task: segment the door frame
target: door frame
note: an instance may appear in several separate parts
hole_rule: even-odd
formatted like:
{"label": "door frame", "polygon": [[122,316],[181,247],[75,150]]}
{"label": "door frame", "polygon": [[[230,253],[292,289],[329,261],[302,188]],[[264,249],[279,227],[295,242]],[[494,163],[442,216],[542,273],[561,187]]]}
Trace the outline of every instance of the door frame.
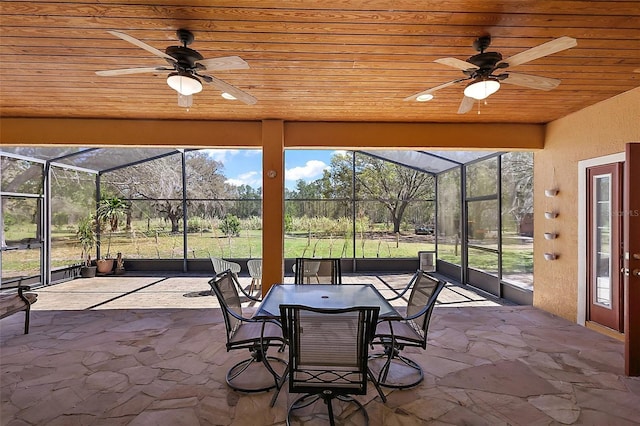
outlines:
{"label": "door frame", "polygon": [[586,212],[587,206],[587,181],[586,177],[588,168],[611,163],[624,162],[626,157],[625,152],[621,152],[614,154],[583,160],[578,162],[578,253],[578,277],[577,312],[577,323],[583,326],[586,326],[588,289],[587,270],[586,260],[587,256],[587,216]]}

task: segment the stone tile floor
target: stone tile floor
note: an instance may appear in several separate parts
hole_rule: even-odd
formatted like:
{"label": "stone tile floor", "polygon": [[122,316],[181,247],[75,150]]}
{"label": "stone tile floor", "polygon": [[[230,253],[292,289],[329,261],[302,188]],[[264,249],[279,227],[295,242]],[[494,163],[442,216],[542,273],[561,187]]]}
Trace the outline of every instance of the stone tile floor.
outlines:
{"label": "stone tile floor", "polygon": [[[22,335],[23,314],[17,314],[0,321],[0,425],[282,425],[291,396],[283,389],[274,408],[268,406],[273,393],[241,394],[230,390],[223,379],[228,368],[249,354],[243,351],[225,352],[224,327],[215,297],[199,295],[209,289],[206,277],[125,276],[77,280],[37,290],[40,296],[32,311],[31,334]],[[504,305],[468,289],[451,284],[445,288],[434,311],[427,350],[405,350],[424,369],[425,380],[415,388],[403,391],[384,389],[389,401],[384,405],[371,386],[367,395],[358,399],[367,407],[371,425],[625,425],[640,424],[640,379],[623,376],[623,343],[532,307]],[[409,275],[349,275],[344,282],[372,282],[387,296],[407,282]],[[309,425],[327,424],[319,414],[327,410],[320,402],[302,422]],[[349,408],[337,408],[345,424],[362,424]],[[242,283],[248,285],[250,279],[241,277]],[[247,314],[253,307],[247,303]]]}

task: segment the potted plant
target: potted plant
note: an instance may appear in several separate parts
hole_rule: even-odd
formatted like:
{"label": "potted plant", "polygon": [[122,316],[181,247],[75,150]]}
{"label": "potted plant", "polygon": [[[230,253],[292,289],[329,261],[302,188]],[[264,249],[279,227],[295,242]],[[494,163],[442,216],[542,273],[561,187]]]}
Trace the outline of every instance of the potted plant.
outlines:
{"label": "potted plant", "polygon": [[89,215],[79,221],[76,236],[82,247],[82,264],[80,272],[81,276],[86,278],[95,277],[96,273],[96,266],[92,265],[91,256],[91,251],[96,244],[96,237],[94,229],[95,223],[93,215]]}
{"label": "potted plant", "polygon": [[104,258],[96,261],[98,272],[103,273],[111,273],[114,265],[114,260],[110,254],[110,249],[112,234],[118,230],[120,221],[126,213],[128,206],[125,201],[116,196],[109,196],[101,198],[97,211],[97,216],[99,224],[108,228],[108,237],[107,252]]}

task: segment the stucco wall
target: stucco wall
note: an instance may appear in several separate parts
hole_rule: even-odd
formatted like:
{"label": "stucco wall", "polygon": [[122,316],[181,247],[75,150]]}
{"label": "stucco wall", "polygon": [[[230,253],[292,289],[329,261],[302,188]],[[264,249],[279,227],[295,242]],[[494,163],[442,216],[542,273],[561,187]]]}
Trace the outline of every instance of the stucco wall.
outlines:
{"label": "stucco wall", "polygon": [[[548,124],[544,149],[535,153],[534,168],[535,225],[534,246],[534,306],[573,321],[577,319],[578,271],[578,161],[623,152],[626,142],[640,142],[640,87],[630,91]],[[544,211],[552,208],[559,212],[559,216],[554,220],[545,219]],[[560,190],[556,198],[545,197],[544,190],[556,186]],[[560,257],[554,261],[545,261],[543,254],[551,251],[558,253]],[[544,240],[544,232],[557,232],[560,237],[555,240]]]}

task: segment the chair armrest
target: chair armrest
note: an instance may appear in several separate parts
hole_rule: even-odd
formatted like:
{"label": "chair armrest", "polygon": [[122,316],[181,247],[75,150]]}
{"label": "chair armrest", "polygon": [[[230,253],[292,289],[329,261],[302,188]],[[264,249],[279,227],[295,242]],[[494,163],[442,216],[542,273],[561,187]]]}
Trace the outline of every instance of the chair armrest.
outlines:
{"label": "chair armrest", "polygon": [[243,295],[249,299],[253,301],[260,302],[262,301],[262,299],[252,296],[245,291],[244,288],[240,285],[236,286],[238,287]]}
{"label": "chair armrest", "polygon": [[17,278],[9,279],[2,283],[1,290],[10,290],[17,289],[17,293],[19,297],[25,304],[30,305],[32,304],[28,298],[24,295],[24,291],[31,291],[31,286],[22,284],[23,277],[15,277]]}
{"label": "chair armrest", "polygon": [[404,294],[408,292],[412,287],[414,283],[418,277],[419,273],[419,271],[412,276],[412,277],[405,287],[400,293],[393,297],[385,299],[388,301],[393,301],[398,299],[404,296]]}
{"label": "chair armrest", "polygon": [[18,294],[21,299],[28,305],[30,305],[32,304],[30,300],[25,296],[23,292],[26,291],[30,291],[32,287],[28,286],[24,286],[20,285],[18,287]]}
{"label": "chair armrest", "polygon": [[411,283],[412,285],[411,281],[400,293],[393,297],[385,299],[388,301],[393,301],[402,298],[407,291],[411,288]]}
{"label": "chair armrest", "polygon": [[[237,277],[234,277],[234,279],[236,286],[244,296],[253,301],[257,302],[261,302],[261,299],[256,297],[252,296],[246,292],[237,279]],[[219,273],[216,273],[215,277],[211,280],[210,280],[209,284],[212,285],[211,282],[217,278],[219,276],[224,274],[228,271],[231,271],[231,273],[235,274],[232,269],[228,269]]]}

